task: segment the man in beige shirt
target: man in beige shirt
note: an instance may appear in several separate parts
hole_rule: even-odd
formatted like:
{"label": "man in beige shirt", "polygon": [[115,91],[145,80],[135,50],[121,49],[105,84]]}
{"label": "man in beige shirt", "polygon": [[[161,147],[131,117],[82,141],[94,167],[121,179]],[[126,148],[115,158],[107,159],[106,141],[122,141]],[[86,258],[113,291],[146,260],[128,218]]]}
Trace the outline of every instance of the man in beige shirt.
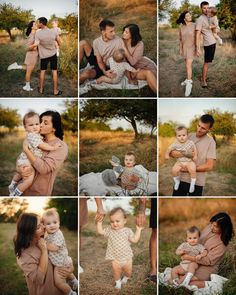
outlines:
{"label": "man in beige shirt", "polygon": [[[206,173],[207,172],[212,170],[216,159],[216,144],[213,138],[209,137],[207,134],[213,126],[214,122],[214,118],[208,114],[206,114],[201,116],[198,123],[196,133],[189,134],[189,139],[195,143],[197,151],[197,162],[196,160],[197,173],[195,189],[193,193],[189,193],[190,181],[191,181],[189,173],[182,168],[180,176],[180,184],[178,190],[173,190],[173,196],[202,196],[205,183]],[[194,156],[192,155],[187,155],[175,150],[171,152],[171,156],[177,158],[185,156],[191,158]]]}
{"label": "man in beige shirt", "polygon": [[40,86],[38,90],[40,94],[43,94],[45,77],[46,72],[48,64],[50,62],[50,67],[52,71],[53,87],[53,95],[57,96],[62,94],[62,91],[58,90],[58,84],[57,61],[57,52],[56,41],[59,46],[61,42],[58,31],[54,29],[49,29],[47,26],[47,19],[44,17],[40,17],[38,20],[38,27],[41,29],[36,31],[35,38],[35,42],[32,46],[31,45],[32,49],[38,45],[38,49],[41,63],[40,68]]}
{"label": "man in beige shirt", "polygon": [[87,79],[94,79],[104,75],[109,78],[114,78],[115,74],[110,70],[108,60],[113,55],[114,51],[119,50],[117,49],[123,48],[123,43],[122,39],[115,34],[115,26],[113,22],[106,19],[100,22],[99,27],[101,32],[101,36],[97,38],[93,41],[93,47],[85,40],[80,40],[80,63],[85,56],[90,65],[95,66],[91,69],[88,69],[83,71],[80,75],[80,83],[82,83]]}
{"label": "man in beige shirt", "polygon": [[203,37],[204,55],[204,62],[202,70],[202,87],[205,88],[207,87],[207,78],[208,64],[212,62],[213,61],[216,47],[216,40],[209,26],[209,21],[207,15],[209,7],[209,3],[205,1],[203,1],[200,5],[200,6],[202,10],[202,15],[197,19],[196,24],[196,42],[197,56],[200,56],[201,52],[200,47],[200,39],[201,33]]}

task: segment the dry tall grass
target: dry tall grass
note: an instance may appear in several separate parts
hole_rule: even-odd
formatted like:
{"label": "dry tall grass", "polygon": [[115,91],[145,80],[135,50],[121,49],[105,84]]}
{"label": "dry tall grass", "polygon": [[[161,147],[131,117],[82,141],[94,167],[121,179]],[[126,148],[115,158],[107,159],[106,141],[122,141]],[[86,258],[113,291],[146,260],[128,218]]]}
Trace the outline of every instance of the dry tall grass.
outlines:
{"label": "dry tall grass", "polygon": [[123,164],[124,155],[128,151],[134,151],[136,155],[136,163],[141,164],[147,169],[151,171],[156,171],[157,167],[156,154],[156,138],[151,138],[147,135],[143,136],[138,140],[134,140],[134,133],[132,132],[101,131],[80,130],[80,175],[91,172],[100,172],[105,169],[111,167],[108,161],[110,160],[113,154],[120,158]]}

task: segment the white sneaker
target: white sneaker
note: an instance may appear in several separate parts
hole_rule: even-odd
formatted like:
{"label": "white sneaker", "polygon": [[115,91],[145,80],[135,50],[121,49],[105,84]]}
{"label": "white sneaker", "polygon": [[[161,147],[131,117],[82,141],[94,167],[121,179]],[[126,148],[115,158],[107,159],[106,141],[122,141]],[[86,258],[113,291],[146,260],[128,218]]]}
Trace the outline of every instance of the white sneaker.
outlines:
{"label": "white sneaker", "polygon": [[23,87],[23,90],[28,91],[33,91],[33,88],[30,87],[26,85]]}
{"label": "white sneaker", "polygon": [[10,70],[17,69],[18,67],[18,66],[17,62],[14,62],[14,63],[8,66],[7,70],[9,71]]}
{"label": "white sneaker", "polygon": [[185,80],[182,82],[181,81],[181,86],[185,86],[187,81],[189,81],[187,79]]}
{"label": "white sneaker", "polygon": [[192,80],[187,80],[186,84],[184,85],[186,85],[185,92],[185,97],[186,97],[190,96],[192,88]]}
{"label": "white sneaker", "polygon": [[84,270],[79,264],[78,269],[79,267],[79,273],[83,273],[84,271]]}
{"label": "white sneaker", "polygon": [[116,282],[115,287],[115,289],[121,289],[121,280],[120,282]]}

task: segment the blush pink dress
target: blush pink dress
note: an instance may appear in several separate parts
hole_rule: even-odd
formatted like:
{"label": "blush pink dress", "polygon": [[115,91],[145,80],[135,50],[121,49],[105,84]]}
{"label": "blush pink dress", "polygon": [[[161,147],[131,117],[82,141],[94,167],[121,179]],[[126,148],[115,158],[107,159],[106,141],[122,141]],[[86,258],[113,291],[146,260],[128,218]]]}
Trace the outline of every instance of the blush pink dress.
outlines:
{"label": "blush pink dress", "polygon": [[180,46],[182,49],[182,56],[186,59],[193,59],[196,55],[195,37],[196,35],[196,25],[193,23],[188,24],[190,25],[181,25],[180,29],[179,30],[179,34]]}

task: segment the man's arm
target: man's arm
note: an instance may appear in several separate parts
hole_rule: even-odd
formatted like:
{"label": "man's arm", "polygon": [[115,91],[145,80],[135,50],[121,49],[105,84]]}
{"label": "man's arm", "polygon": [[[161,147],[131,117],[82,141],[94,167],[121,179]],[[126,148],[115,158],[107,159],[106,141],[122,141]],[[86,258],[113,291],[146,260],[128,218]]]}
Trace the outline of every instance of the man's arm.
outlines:
{"label": "man's arm", "polygon": [[136,217],[136,225],[139,227],[144,227],[146,219],[145,215],[146,203],[146,198],[140,198],[139,203],[138,213]]}
{"label": "man's arm", "polygon": [[213,159],[207,159],[205,163],[201,165],[197,166],[197,172],[207,172],[212,170],[214,166],[215,160]]}
{"label": "man's arm", "polygon": [[109,78],[113,78],[117,75],[115,74],[110,70],[106,71],[106,66],[102,59],[102,58],[98,53],[96,56],[98,65],[101,70],[105,76],[107,76]]}

